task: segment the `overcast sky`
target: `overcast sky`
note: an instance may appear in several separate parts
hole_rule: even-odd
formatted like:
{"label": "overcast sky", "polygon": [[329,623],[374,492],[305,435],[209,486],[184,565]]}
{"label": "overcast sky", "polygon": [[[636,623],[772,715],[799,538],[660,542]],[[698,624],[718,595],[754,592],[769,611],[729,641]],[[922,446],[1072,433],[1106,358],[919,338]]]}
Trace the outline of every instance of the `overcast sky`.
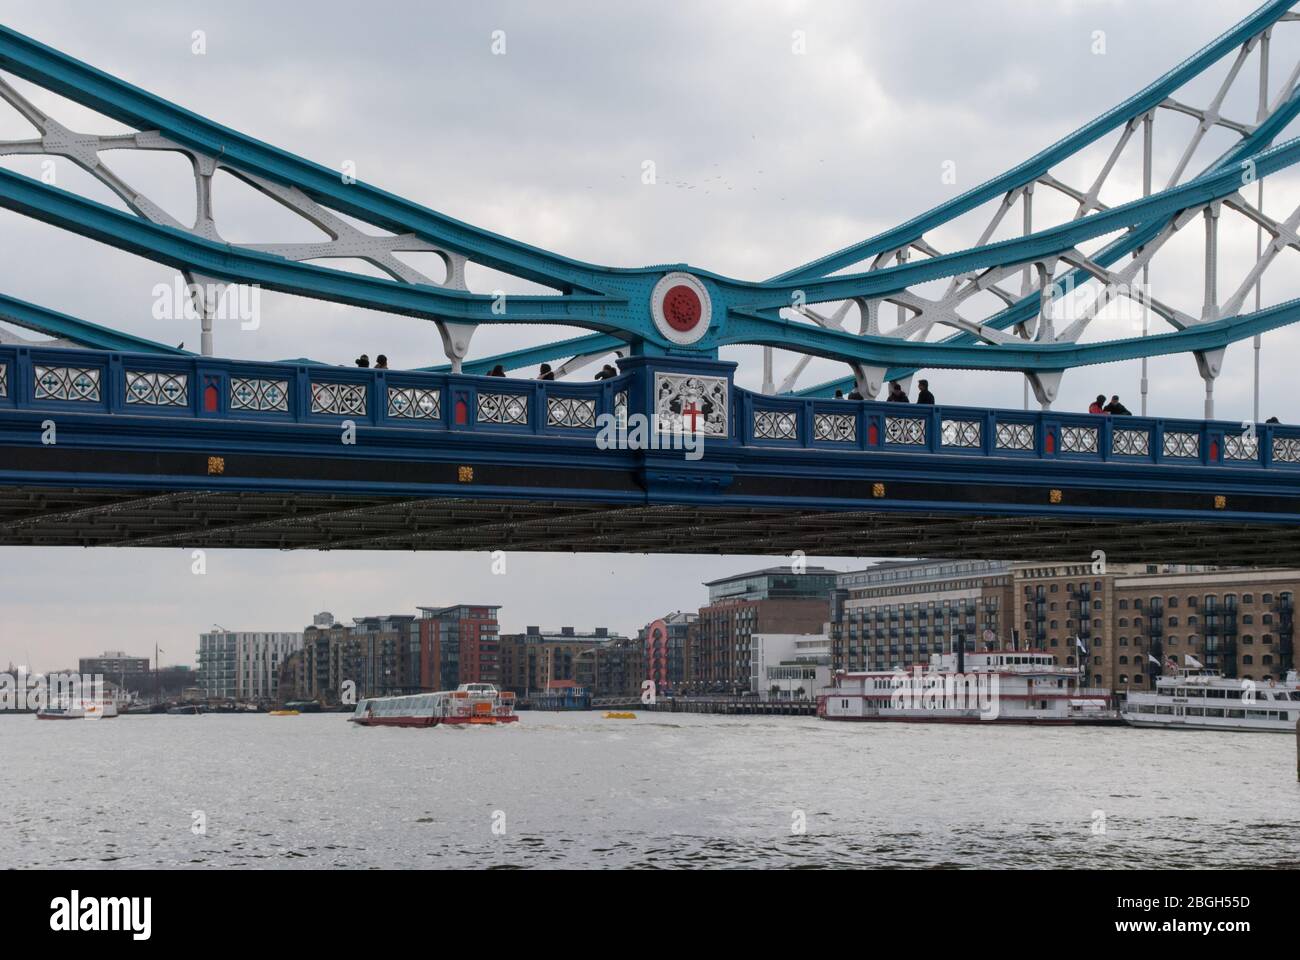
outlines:
{"label": "overcast sky", "polygon": [[[608,2],[145,2],[93,4],[71,0],[8,0],[6,24],[221,123],[333,167],[352,161],[360,178],[466,221],[575,257],[622,267],[683,261],[739,278],[762,279],[896,224],[1018,163],[1138,90],[1255,8],[1253,0],[1011,0]],[[510,557],[506,576],[492,576],[487,555],[210,552],[206,576],[194,576],[185,551],[0,550],[0,659],[53,669],[109,647],[143,653],[161,644],[164,662],[191,662],[198,632],[216,623],[232,629],[299,630],[320,609],[344,618],[461,601],[500,603],[504,628],[605,625],[629,633],[658,614],[704,603],[703,581],[758,565],[754,558]],[[175,273],[7,212],[0,212],[0,291],[150,338],[197,347],[198,329],[150,317],[154,286]],[[266,360],[305,356],[338,363],[383,351],[397,368],[443,362],[436,333],[426,322],[264,293],[258,331],[218,325],[217,354]],[[214,196],[223,237],[236,242],[311,240],[317,232],[223,174]],[[174,156],[112,153],[105,160],[178,218],[193,220],[188,164]],[[1152,413],[1199,417],[1204,390],[1189,356],[1152,362]],[[1016,375],[931,373],[940,402],[1020,406],[1023,381]],[[1262,414],[1300,420],[1289,374],[1297,336],[1285,330],[1265,340]],[[1159,296],[1199,314],[1199,231],[1192,231],[1154,276]],[[1067,374],[1059,407],[1082,408],[1096,392],[1118,392],[1137,410],[1137,363]],[[1251,416],[1250,346],[1231,348],[1217,392],[1221,418]],[[503,327],[476,333],[473,355],[485,355],[580,332]],[[18,81],[41,107],[75,129],[110,133],[117,125]],[[1300,23],[1280,27],[1273,73],[1284,77],[1300,52]],[[1235,289],[1253,244],[1225,241],[1223,287]],[[107,191],[64,162],[58,185],[110,203]],[[1300,283],[1275,268],[1265,287],[1265,303],[1300,294]],[[1104,159],[1110,140],[1064,171],[1086,182]],[[1300,183],[1285,182],[1268,212],[1284,219],[1300,196]],[[0,141],[31,135],[16,115],[0,104]],[[756,350],[737,349],[741,384],[757,386]],[[1244,89],[1224,106],[1236,119],[1254,120],[1252,93]],[[525,288],[472,267],[471,289]],[[950,249],[975,242],[977,225],[932,237]],[[842,375],[844,368],[818,360],[803,385]],[[1204,103],[1227,64],[1181,98]],[[1158,140],[1156,165],[1173,163],[1182,145]],[[3,166],[39,176],[35,158],[3,158]],[[1217,130],[1200,167],[1232,138]],[[645,160],[656,163],[657,184],[640,182]],[[1132,183],[1137,167],[1125,160],[1115,179]],[[505,32],[505,56],[491,52],[497,30]],[[205,32],[206,53],[192,52],[198,30]],[[956,184],[942,180],[947,161],[956,165]],[[781,356],[778,379],[794,359]]]}

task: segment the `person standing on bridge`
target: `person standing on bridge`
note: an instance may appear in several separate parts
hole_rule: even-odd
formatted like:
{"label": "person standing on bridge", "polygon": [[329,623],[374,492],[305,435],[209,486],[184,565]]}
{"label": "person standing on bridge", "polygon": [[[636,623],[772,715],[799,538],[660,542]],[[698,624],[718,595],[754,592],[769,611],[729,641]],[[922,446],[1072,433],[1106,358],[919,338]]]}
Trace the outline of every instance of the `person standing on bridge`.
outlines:
{"label": "person standing on bridge", "polygon": [[388,361],[386,355],[380,354],[377,358],[375,364],[375,369],[381,369],[388,370]]}
{"label": "person standing on bridge", "polygon": [[919,380],[919,390],[916,402],[917,404],[936,405],[935,397],[929,389],[928,380]]}
{"label": "person standing on bridge", "polygon": [[1104,415],[1106,398],[1102,395],[1098,395],[1088,409],[1088,414],[1099,415]]}
{"label": "person standing on bridge", "polygon": [[493,377],[506,377],[507,375],[503,365],[497,363],[489,372],[486,376]]}
{"label": "person standing on bridge", "polygon": [[907,395],[903,390],[899,382],[893,380],[890,384],[887,402],[909,403],[910,401]]}
{"label": "person standing on bridge", "polygon": [[597,381],[612,379],[618,376],[618,370],[611,365],[605,364],[595,377]]}
{"label": "person standing on bridge", "polygon": [[363,354],[355,360],[355,365],[360,368],[370,368],[370,361],[367,354]]}
{"label": "person standing on bridge", "polygon": [[1110,401],[1104,408],[1105,412],[1115,416],[1131,416],[1131,412],[1121,403],[1118,395],[1113,395]]}
{"label": "person standing on bridge", "polygon": [[555,375],[551,367],[547,362],[540,365],[538,380],[551,381],[555,380]]}

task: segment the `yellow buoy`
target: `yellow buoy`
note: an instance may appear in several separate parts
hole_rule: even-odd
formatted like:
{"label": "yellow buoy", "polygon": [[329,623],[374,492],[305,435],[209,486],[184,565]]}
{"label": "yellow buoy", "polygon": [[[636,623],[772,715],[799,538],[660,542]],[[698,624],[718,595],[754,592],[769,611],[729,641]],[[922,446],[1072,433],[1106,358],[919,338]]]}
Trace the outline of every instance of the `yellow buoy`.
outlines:
{"label": "yellow buoy", "polygon": [[636,714],[631,712],[606,712],[603,716],[604,719],[614,719],[619,720],[636,719]]}
{"label": "yellow buoy", "polygon": [[273,710],[269,712],[269,716],[296,716],[300,715],[300,711],[296,710]]}

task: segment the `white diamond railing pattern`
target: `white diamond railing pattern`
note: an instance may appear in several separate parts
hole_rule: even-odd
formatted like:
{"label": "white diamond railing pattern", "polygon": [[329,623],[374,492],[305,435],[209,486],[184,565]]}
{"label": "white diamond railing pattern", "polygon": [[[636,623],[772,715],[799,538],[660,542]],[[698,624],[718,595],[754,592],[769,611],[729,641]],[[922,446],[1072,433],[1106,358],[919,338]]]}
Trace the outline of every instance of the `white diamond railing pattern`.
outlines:
{"label": "white diamond railing pattern", "polygon": [[477,422],[507,425],[523,425],[528,423],[528,399],[522,395],[479,393],[477,405]]}
{"label": "white diamond railing pattern", "polygon": [[857,443],[857,417],[851,414],[815,414],[814,419],[814,437],[817,441],[851,443]]}
{"label": "white diamond railing pattern", "polygon": [[182,407],[188,404],[188,375],[168,373],[126,371],[126,388],[125,399],[127,404]]}
{"label": "white diamond railing pattern", "polygon": [[795,414],[791,412],[773,411],[755,411],[753,427],[755,437],[761,439],[784,440],[797,440],[797,419]]}
{"label": "white diamond railing pattern", "polygon": [[367,392],[365,386],[361,384],[331,383],[327,382],[315,383],[311,383],[312,402],[311,411],[316,414],[351,416],[365,416],[367,411]]}
{"label": "white diamond railing pattern", "polygon": [[549,397],[548,402],[548,426],[570,428],[595,428],[596,400],[579,398]]}
{"label": "white diamond railing pattern", "polygon": [[389,387],[387,408],[388,416],[401,419],[414,419],[435,420],[441,417],[440,400],[440,391],[435,389]]}
{"label": "white diamond railing pattern", "polygon": [[288,412],[288,382],[284,380],[274,380],[247,378],[232,378],[230,382],[230,409],[235,410],[245,410],[259,412]]}
{"label": "white diamond railing pattern", "polygon": [[885,438],[886,444],[895,445],[926,445],[927,424],[925,419],[909,417],[887,416],[885,420]]}
{"label": "white diamond railing pattern", "polygon": [[46,399],[79,402],[97,402],[101,399],[100,382],[100,370],[94,368],[60,367],[36,365],[34,370],[35,376],[35,387],[34,396],[36,400]]}
{"label": "white diamond railing pattern", "polygon": [[978,421],[958,420],[948,419],[941,422],[941,445],[946,447],[963,448],[980,448],[982,444],[982,424]]}

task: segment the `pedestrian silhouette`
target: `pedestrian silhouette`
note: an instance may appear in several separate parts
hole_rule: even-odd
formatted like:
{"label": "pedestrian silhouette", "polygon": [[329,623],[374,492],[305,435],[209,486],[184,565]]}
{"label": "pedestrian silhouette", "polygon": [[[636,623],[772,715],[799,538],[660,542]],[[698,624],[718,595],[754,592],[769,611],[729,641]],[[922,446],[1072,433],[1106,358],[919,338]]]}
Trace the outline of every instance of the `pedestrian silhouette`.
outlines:
{"label": "pedestrian silhouette", "polygon": [[360,368],[370,368],[370,361],[368,355],[363,354],[355,360],[355,365]]}
{"label": "pedestrian silhouette", "polygon": [[486,376],[493,377],[506,377],[506,372],[502,364],[496,364]]}
{"label": "pedestrian silhouette", "polygon": [[920,404],[934,405],[936,401],[929,388],[928,380],[919,380],[919,390],[916,402]]}
{"label": "pedestrian silhouette", "polygon": [[1105,412],[1115,416],[1131,416],[1131,412],[1121,403],[1118,395],[1113,395],[1110,401],[1104,408]]}
{"label": "pedestrian silhouette", "polygon": [[542,363],[539,369],[538,379],[546,381],[551,381],[555,380],[555,375],[550,365],[546,363]]}
{"label": "pedestrian silhouette", "polygon": [[388,369],[388,360],[386,356],[381,354],[376,358],[375,369]]}
{"label": "pedestrian silhouette", "polygon": [[898,382],[895,381],[890,383],[889,392],[886,402],[908,403],[910,402],[906,393]]}
{"label": "pedestrian silhouette", "polygon": [[1098,395],[1089,407],[1088,412],[1095,415],[1101,415],[1105,413],[1105,407],[1106,399],[1104,395]]}

